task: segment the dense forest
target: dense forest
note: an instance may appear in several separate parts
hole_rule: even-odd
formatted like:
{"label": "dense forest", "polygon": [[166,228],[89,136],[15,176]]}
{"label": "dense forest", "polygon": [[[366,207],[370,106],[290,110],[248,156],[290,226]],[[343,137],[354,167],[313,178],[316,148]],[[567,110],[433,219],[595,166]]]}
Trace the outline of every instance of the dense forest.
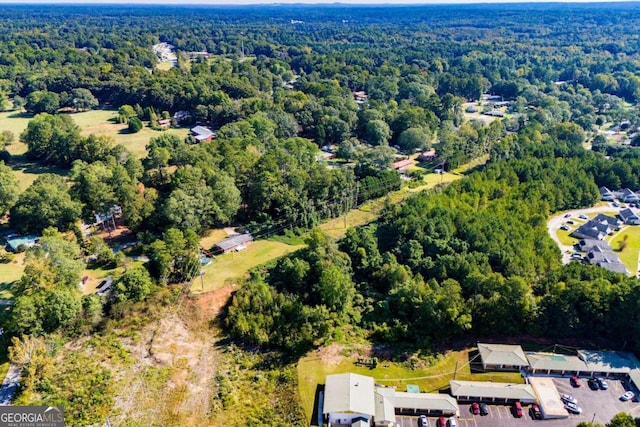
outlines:
{"label": "dense forest", "polygon": [[[552,339],[580,339],[640,351],[639,280],[580,263],[560,264],[560,252],[547,233],[546,219],[555,212],[594,205],[599,198],[598,187],[640,189],[640,114],[640,35],[639,5],[631,3],[599,5],[342,6],[186,7],[45,6],[7,5],[0,12],[0,109],[30,120],[22,134],[0,133],[0,207],[4,229],[41,236],[38,245],[26,251],[24,274],[10,286],[14,305],[1,315],[11,360],[24,367],[20,403],[68,401],[70,426],[103,423],[113,404],[114,371],[79,354],[67,362],[76,368],[84,363],[93,380],[79,387],[72,375],[53,378],[50,368],[57,350],[78,336],[125,364],[133,362],[120,343],[104,337],[125,323],[133,330],[157,314],[156,305],[172,306],[183,289],[171,285],[188,283],[199,273],[200,237],[216,227],[235,226],[260,238],[285,234],[306,240],[305,248],[253,271],[232,297],[224,313],[223,329],[238,346],[290,361],[319,345],[353,338],[426,351],[461,337],[524,336]],[[388,202],[376,222],[348,230],[339,242],[314,227],[368,201],[416,184],[437,166],[448,171],[475,159],[488,160],[459,181],[416,194],[399,204]],[[206,144],[164,132],[150,139],[141,158],[108,135],[84,135],[73,114],[94,109],[111,110],[133,136],[145,126],[161,131],[161,120],[173,127],[209,126],[217,137]],[[112,214],[118,206],[123,224],[137,237],[137,252],[149,261],[130,265],[101,238],[84,236],[81,225]],[[118,269],[111,298],[80,294],[77,287],[86,266]],[[438,160],[418,172],[400,176],[391,163],[433,148]],[[16,172],[27,162],[47,170],[21,192]],[[494,111],[482,103],[490,97],[502,104],[498,120],[467,119],[469,109]],[[298,412],[290,418],[252,414],[255,425],[302,425]],[[172,44],[176,60],[168,66],[153,50],[160,43]],[[26,145],[26,154],[12,157],[6,149],[17,143]],[[225,406],[225,382],[220,378],[216,403]],[[333,163],[321,159],[320,148],[336,154]],[[78,387],[78,399],[69,396],[65,381]]]}

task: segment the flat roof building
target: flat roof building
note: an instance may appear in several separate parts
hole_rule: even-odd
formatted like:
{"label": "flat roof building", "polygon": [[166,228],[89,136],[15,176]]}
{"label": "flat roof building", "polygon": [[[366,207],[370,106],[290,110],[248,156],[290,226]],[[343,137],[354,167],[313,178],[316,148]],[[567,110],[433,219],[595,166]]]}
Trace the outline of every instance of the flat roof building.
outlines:
{"label": "flat roof building", "polygon": [[520,345],[491,344],[478,343],[478,349],[482,360],[483,368],[486,370],[505,370],[518,371],[529,366],[526,356]]}
{"label": "flat roof building", "polygon": [[478,400],[507,403],[517,401],[524,403],[534,403],[536,399],[532,387],[528,384],[502,383],[450,380],[451,394],[459,400],[471,401]]}
{"label": "flat roof building", "polygon": [[528,380],[536,396],[542,415],[543,419],[568,418],[568,413],[563,404],[558,391],[551,377],[529,377]]}

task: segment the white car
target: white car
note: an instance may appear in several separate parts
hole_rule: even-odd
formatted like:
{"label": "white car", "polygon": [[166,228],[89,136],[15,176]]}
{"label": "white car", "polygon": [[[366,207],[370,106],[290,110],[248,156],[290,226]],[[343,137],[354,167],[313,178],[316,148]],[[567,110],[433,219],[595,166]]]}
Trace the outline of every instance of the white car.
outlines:
{"label": "white car", "polygon": [[620,398],[620,400],[625,401],[633,400],[635,396],[635,394],[631,391],[626,391]]}
{"label": "white car", "polygon": [[561,400],[565,403],[573,403],[571,404],[577,405],[577,399],[573,396],[568,394],[565,394],[561,395]]}
{"label": "white car", "polygon": [[581,219],[586,220],[589,218],[585,215],[581,214],[578,218]]}
{"label": "white car", "polygon": [[565,403],[565,409],[574,414],[581,414],[582,412],[582,408],[573,403]]}

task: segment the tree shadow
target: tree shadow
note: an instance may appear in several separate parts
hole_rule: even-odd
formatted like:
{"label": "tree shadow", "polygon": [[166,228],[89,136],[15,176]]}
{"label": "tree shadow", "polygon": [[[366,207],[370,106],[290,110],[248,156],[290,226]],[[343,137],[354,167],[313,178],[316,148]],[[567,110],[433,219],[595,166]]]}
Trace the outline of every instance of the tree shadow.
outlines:
{"label": "tree shadow", "polygon": [[27,159],[25,155],[19,155],[15,156],[12,156],[10,161],[6,164],[16,171],[20,171],[24,173],[39,175],[49,173],[61,175],[66,175],[69,170],[51,165],[45,165],[35,161]]}
{"label": "tree shadow", "polygon": [[32,118],[34,115],[30,113],[28,113],[24,111],[17,111],[7,115],[7,118]]}

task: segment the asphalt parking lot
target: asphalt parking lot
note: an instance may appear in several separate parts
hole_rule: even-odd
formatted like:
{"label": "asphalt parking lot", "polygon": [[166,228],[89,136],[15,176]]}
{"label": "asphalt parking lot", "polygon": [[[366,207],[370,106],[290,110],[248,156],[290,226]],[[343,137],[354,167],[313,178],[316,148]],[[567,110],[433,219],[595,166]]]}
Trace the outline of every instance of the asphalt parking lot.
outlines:
{"label": "asphalt parking lot", "polygon": [[[530,414],[528,405],[523,405],[524,415],[521,419],[514,417],[513,406],[488,404],[489,414],[485,416],[473,415],[469,403],[459,403],[461,415],[457,420],[457,425],[461,427],[529,427],[541,426],[550,427],[573,427],[581,421],[593,421],[603,424],[608,423],[614,415],[620,412],[626,412],[635,417],[640,417],[640,404],[637,398],[632,401],[623,402],[619,398],[628,388],[624,381],[608,379],[609,390],[592,390],[588,387],[586,378],[581,379],[582,386],[578,388],[571,387],[568,376],[567,378],[555,378],[554,383],[560,394],[571,394],[578,400],[578,404],[583,410],[582,414],[571,414],[567,419],[543,420],[533,420]],[[402,427],[414,427],[418,425],[416,416],[396,416],[396,422]],[[435,427],[438,417],[429,417],[429,427]]]}

